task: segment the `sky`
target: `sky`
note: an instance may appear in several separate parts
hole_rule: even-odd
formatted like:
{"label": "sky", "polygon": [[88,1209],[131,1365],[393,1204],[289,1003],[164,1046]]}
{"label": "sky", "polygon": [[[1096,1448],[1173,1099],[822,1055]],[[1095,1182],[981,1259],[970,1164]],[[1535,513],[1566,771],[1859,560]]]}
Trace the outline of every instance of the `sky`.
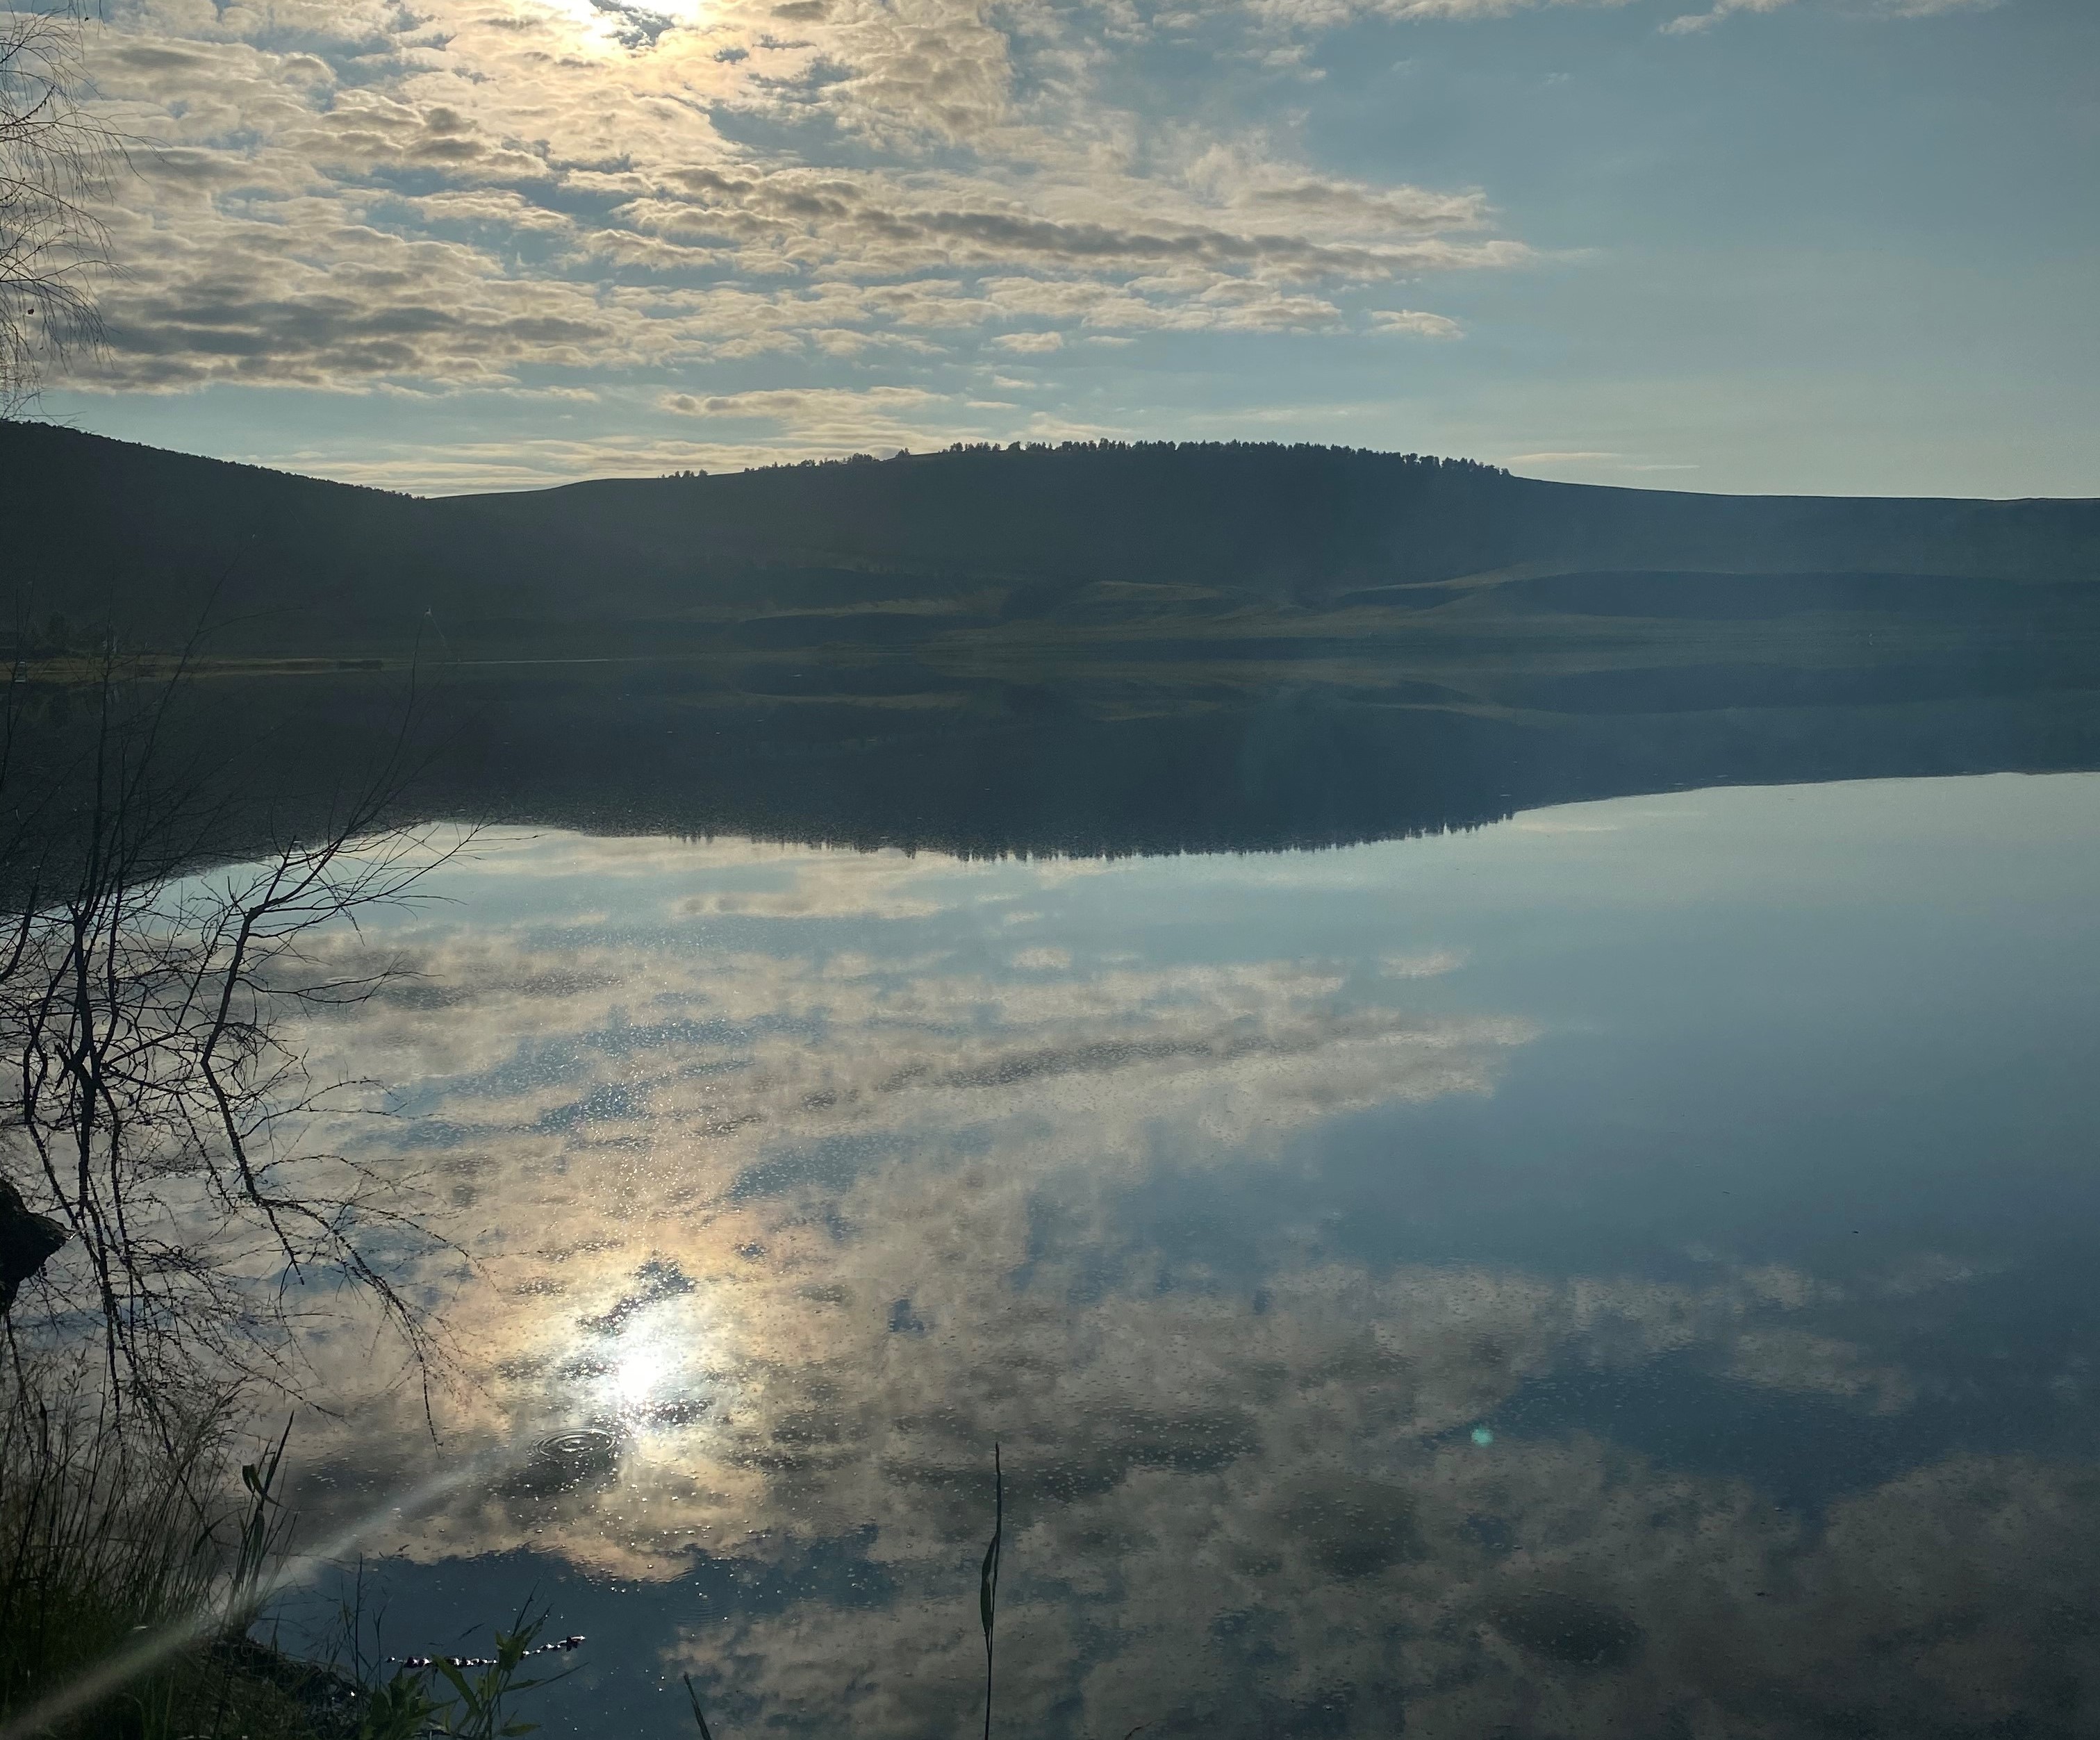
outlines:
{"label": "sky", "polygon": [[1464,455],[1541,477],[1648,487],[1842,494],[2100,496],[2100,7],[2089,0],[108,0],[88,46],[98,104],[136,143],[117,189],[108,352],[52,384],[43,414],[98,433],[425,494],[989,441],[1262,438]]}

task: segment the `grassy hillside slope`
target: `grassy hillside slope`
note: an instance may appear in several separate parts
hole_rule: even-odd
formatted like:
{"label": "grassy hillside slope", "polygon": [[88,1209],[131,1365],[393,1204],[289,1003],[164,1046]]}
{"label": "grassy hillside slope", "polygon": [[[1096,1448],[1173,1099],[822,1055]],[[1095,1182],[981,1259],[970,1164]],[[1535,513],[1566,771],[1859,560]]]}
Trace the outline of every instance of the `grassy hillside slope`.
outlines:
{"label": "grassy hillside slope", "polygon": [[1454,605],[1467,617],[1767,618],[1807,610],[2048,612],[2100,576],[2100,503],[1723,497],[1538,482],[1478,465],[1328,448],[1231,445],[978,449],[703,477],[603,481],[531,493],[422,500],[134,446],[48,425],[0,425],[0,509],[9,588],[20,619],[40,633],[60,615],[71,631],[115,623],[133,644],[174,644],[206,615],[225,625],[216,645],[250,653],[399,656],[420,632],[460,656],[667,653],[849,643],[876,650],[1039,623],[1054,641],[1074,633],[1202,641],[1302,637],[1312,615],[1348,640]]}

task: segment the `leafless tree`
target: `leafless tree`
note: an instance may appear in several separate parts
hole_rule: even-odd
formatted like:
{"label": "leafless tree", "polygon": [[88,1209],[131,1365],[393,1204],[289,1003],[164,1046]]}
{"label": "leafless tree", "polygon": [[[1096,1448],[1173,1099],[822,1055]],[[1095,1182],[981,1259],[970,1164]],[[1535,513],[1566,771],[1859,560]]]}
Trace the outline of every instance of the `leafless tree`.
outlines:
{"label": "leafless tree", "polygon": [[103,333],[95,294],[96,281],[110,263],[108,232],[96,214],[121,141],[84,108],[82,54],[87,20],[72,0],[50,6],[11,2],[0,8],[0,418],[18,414],[33,402],[46,368],[72,353],[98,346]]}
{"label": "leafless tree", "polygon": [[[341,1311],[344,1287],[378,1308],[421,1361],[432,1352],[430,1322],[398,1277],[437,1245],[405,1206],[399,1181],[342,1154],[311,1152],[301,1139],[329,1108],[355,1105],[363,1084],[313,1081],[293,1035],[302,1014],[370,998],[395,973],[382,957],[345,969],[328,940],[374,907],[408,900],[443,854],[425,835],[387,826],[404,773],[400,752],[317,822],[225,869],[223,841],[255,826],[254,805],[215,794],[208,768],[170,743],[170,719],[190,679],[185,670],[139,671],[108,651],[71,683],[93,694],[77,757],[12,811],[11,912],[0,955],[0,1171],[73,1236],[71,1249],[37,1279],[46,1320],[99,1335],[113,1392],[148,1400],[190,1378],[262,1374],[296,1390],[293,1357],[299,1317]],[[10,685],[9,726],[24,684]]]}

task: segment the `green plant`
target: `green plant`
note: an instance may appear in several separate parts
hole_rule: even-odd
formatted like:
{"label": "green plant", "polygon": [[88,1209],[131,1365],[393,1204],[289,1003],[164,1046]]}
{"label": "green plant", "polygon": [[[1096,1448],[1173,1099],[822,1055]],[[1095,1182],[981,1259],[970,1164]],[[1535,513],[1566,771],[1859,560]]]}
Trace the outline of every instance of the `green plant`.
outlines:
{"label": "green plant", "polygon": [[430,1698],[422,1674],[403,1672],[365,1693],[365,1710],[357,1732],[358,1740],[418,1740],[431,1733],[439,1715],[439,1707]]}
{"label": "green plant", "polygon": [[258,1614],[267,1595],[264,1576],[270,1562],[281,1557],[294,1519],[284,1513],[276,1490],[293,1423],[289,1417],[276,1444],[266,1448],[256,1462],[242,1465],[240,1477],[251,1501],[239,1531],[227,1595],[226,1628],[232,1633],[244,1633]]}
{"label": "green plant", "polygon": [[[388,1682],[368,1690],[366,1710],[358,1740],[418,1740],[441,1735],[446,1740],[501,1740],[535,1732],[538,1725],[506,1715],[509,1702],[520,1694],[556,1683],[572,1670],[541,1677],[525,1677],[525,1663],[532,1657],[571,1651],[585,1640],[577,1635],[540,1645],[537,1640],[546,1623],[546,1613],[532,1615],[528,1606],[521,1610],[510,1630],[495,1633],[496,1654],[485,1658],[420,1657],[404,1661]],[[435,1695],[442,1685],[452,1695]]]}

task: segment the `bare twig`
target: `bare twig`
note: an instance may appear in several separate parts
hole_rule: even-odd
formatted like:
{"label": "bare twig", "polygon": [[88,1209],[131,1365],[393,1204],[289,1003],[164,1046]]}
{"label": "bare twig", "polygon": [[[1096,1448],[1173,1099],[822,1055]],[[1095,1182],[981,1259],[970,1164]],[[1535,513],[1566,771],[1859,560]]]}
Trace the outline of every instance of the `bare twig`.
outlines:
{"label": "bare twig", "polygon": [[17,414],[33,404],[45,369],[70,355],[99,346],[104,335],[94,289],[111,262],[108,233],[97,214],[113,165],[122,156],[121,140],[82,106],[84,16],[71,2],[39,7],[32,1],[0,8],[0,418]]}
{"label": "bare twig", "polygon": [[0,929],[0,1160],[74,1236],[79,1255],[64,1264],[73,1282],[40,1278],[53,1312],[84,1314],[98,1325],[112,1393],[151,1401],[168,1377],[208,1365],[290,1386],[296,1324],[316,1286],[349,1286],[375,1306],[421,1363],[435,1351],[431,1324],[399,1280],[404,1262],[444,1246],[419,1224],[392,1178],[346,1156],[302,1150],[298,1133],[312,1117],[355,1108],[358,1082],[313,1082],[293,1034],[302,1013],[353,1007],[386,991],[402,970],[384,958],[345,967],[326,933],[373,910],[416,899],[421,880],[457,849],[387,824],[406,767],[407,719],[381,770],[310,838],[288,837],[257,863],[201,874],[192,870],[223,817],[201,773],[179,764],[168,747],[167,721],[188,668],[149,689],[130,680],[113,647],[104,658],[91,747],[66,778],[84,804],[77,852],[36,885],[64,891],[55,899],[37,895]]}

